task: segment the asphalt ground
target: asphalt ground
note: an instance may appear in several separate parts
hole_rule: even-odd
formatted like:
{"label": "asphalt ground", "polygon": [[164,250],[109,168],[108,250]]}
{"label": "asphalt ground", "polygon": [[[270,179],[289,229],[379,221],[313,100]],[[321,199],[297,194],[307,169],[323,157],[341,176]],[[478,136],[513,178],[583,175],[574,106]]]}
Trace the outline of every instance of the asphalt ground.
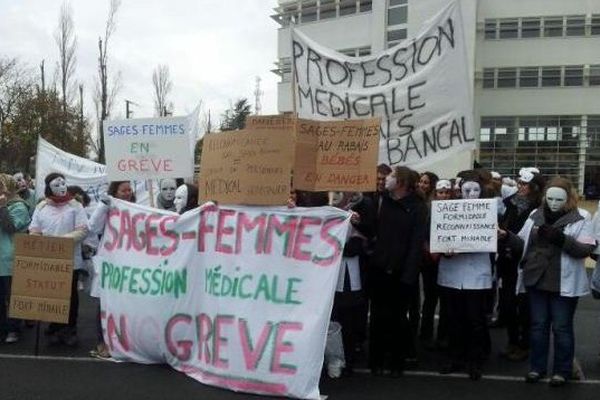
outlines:
{"label": "asphalt ground", "polygon": [[[264,397],[236,393],[204,385],[164,365],[147,365],[101,361],[88,356],[95,343],[94,300],[82,294],[78,327],[80,342],[75,348],[49,346],[42,327],[39,356],[34,356],[35,340],[35,328],[25,328],[20,343],[0,345],[0,400],[19,399],[115,399],[258,399]],[[321,393],[331,399],[409,399],[430,400],[443,399],[530,400],[532,396],[547,399],[600,399],[600,301],[587,297],[581,300],[576,314],[576,354],[585,375],[585,381],[575,382],[562,388],[549,388],[546,383],[525,384],[522,378],[529,368],[527,362],[514,363],[504,359],[498,355],[506,343],[505,329],[491,329],[493,348],[491,357],[484,366],[484,378],[478,382],[472,382],[463,375],[442,376],[437,373],[439,367],[446,359],[443,353],[418,349],[419,363],[412,367],[400,378],[372,377],[365,368],[365,354],[354,376],[333,380],[323,375],[320,386]]]}

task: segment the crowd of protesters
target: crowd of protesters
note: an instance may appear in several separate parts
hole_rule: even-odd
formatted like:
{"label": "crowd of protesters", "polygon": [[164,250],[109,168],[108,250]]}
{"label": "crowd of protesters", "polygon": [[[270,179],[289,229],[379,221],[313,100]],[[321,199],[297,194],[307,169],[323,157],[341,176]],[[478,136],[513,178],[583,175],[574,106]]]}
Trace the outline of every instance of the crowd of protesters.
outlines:
{"label": "crowd of protesters", "polygon": [[[514,179],[481,169],[465,171],[450,179],[440,179],[432,172],[420,173],[402,166],[392,168],[383,164],[377,167],[377,191],[368,193],[331,193],[293,192],[289,207],[312,207],[329,205],[352,211],[352,228],[345,245],[331,318],[340,325],[345,358],[327,370],[334,377],[353,372],[357,352],[368,341],[368,366],[374,375],[400,376],[408,365],[417,361],[417,347],[447,353],[447,362],[439,369],[442,374],[465,371],[472,380],[481,379],[484,363],[492,351],[489,328],[493,326],[506,327],[507,343],[501,354],[511,361],[530,361],[526,382],[536,382],[548,375],[552,386],[561,386],[572,378],[575,343],[573,321],[579,298],[591,292],[585,268],[586,257],[595,256],[600,235],[600,217],[577,207],[578,197],[570,181],[560,177],[547,179],[535,168],[522,168]],[[74,270],[69,319],[67,324],[50,323],[45,332],[50,345],[77,346],[78,292],[85,278],[93,275],[92,261],[113,199],[137,202],[130,183],[125,181],[111,183],[93,211],[89,207],[90,199],[81,188],[68,186],[64,175],[52,173],[45,177],[44,198],[37,201],[28,176],[18,173],[12,176],[0,173],[0,339],[8,344],[18,341],[22,322],[7,317],[14,253],[13,237],[17,233],[71,238],[75,241]],[[498,253],[431,253],[429,246],[430,209],[433,200],[497,198],[498,204]],[[162,179],[155,202],[157,207],[182,214],[198,205],[198,188],[174,179]],[[104,341],[98,304],[96,317],[98,346],[91,352],[94,357],[109,358],[110,353]],[[88,280],[92,296],[97,296],[98,288]],[[547,372],[548,354],[553,354],[552,370]],[[592,289],[600,292],[600,284],[592,282]],[[553,336],[553,349],[550,353],[550,332]]]}

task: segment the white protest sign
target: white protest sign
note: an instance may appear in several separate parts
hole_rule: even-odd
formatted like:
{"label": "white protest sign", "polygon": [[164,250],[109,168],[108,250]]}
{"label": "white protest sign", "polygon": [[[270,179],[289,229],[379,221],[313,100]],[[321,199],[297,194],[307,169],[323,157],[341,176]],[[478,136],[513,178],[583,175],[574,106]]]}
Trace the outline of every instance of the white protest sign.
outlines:
{"label": "white protest sign", "polygon": [[350,213],[331,207],[309,208],[220,206],[207,203],[182,215],[115,200],[109,213],[103,238],[94,261],[102,308],[104,337],[114,359],[144,363],[165,363],[201,382],[237,391],[319,400],[319,383],[327,332],[345,239],[349,228]]}
{"label": "white protest sign", "polygon": [[391,165],[409,165],[418,168],[465,150],[475,149],[472,100],[467,63],[467,55],[460,11],[458,1],[452,1],[445,9],[428,21],[416,36],[380,53],[362,57],[349,57],[316,43],[296,29],[291,29],[293,70],[295,74],[297,111],[301,118],[327,119],[348,119],[382,116],[379,161]]}
{"label": "white protest sign", "polygon": [[[35,180],[36,198],[40,199],[44,197],[45,184],[44,179],[50,173],[55,172],[63,174],[68,185],[74,185],[79,186],[90,196],[92,208],[99,200],[99,196],[107,192],[109,181],[106,172],[106,166],[87,159],[66,152],[54,146],[40,136],[38,142],[36,158],[36,173]],[[138,204],[149,205],[149,189],[147,181],[131,181],[136,198]],[[158,193],[158,185],[157,181],[153,181],[154,193]]]}
{"label": "white protest sign", "polygon": [[104,136],[106,151],[107,173],[110,180],[123,180],[165,178],[191,178],[194,173],[194,165],[193,142],[196,136],[192,130],[197,125],[193,118],[187,117],[176,117],[141,119],[129,119],[108,121],[104,121]]}
{"label": "white protest sign", "polygon": [[497,230],[498,226],[497,207],[497,199],[475,199],[471,200],[454,200],[432,201],[431,210],[430,253],[445,253],[451,251],[456,253],[475,252],[497,252]]}

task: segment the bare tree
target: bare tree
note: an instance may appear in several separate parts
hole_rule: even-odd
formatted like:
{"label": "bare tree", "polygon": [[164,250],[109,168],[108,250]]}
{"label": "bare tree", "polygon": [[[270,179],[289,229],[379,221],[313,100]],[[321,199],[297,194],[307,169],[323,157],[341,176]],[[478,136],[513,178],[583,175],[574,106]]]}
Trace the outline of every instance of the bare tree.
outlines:
{"label": "bare tree", "polygon": [[108,46],[110,38],[114,34],[116,27],[116,15],[120,4],[120,0],[111,0],[108,16],[105,27],[104,37],[100,37],[98,40],[99,55],[98,60],[98,79],[94,101],[97,107],[98,127],[98,146],[94,146],[97,150],[99,162],[104,164],[105,158],[105,147],[103,135],[103,121],[108,118],[115,98],[120,86],[120,74],[116,75],[111,85],[109,85],[108,60]]}
{"label": "bare tree", "polygon": [[60,82],[62,106],[63,113],[66,113],[67,107],[70,103],[70,98],[72,94],[72,79],[75,73],[77,38],[75,34],[74,25],[72,15],[72,8],[68,2],[64,2],[61,8],[59,16],[59,22],[54,36],[59,52],[58,63],[58,78]]}
{"label": "bare tree", "polygon": [[173,86],[170,76],[169,67],[166,65],[159,65],[154,70],[152,80],[153,80],[154,96],[154,103],[156,115],[162,117],[172,114],[172,103],[168,104],[168,98]]}

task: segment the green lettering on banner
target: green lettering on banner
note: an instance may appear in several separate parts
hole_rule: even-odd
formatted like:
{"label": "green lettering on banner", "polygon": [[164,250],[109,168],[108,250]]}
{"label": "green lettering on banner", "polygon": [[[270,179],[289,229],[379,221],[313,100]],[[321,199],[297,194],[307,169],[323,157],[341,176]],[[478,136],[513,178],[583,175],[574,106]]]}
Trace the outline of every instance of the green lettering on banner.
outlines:
{"label": "green lettering on banner", "polygon": [[[130,294],[139,295],[161,296],[165,295],[177,298],[187,293],[187,267],[180,270],[167,270],[160,268],[143,268],[127,266],[120,266],[112,264],[108,262],[103,262],[102,267],[101,288],[121,293],[125,292]],[[138,279],[141,275],[141,281]]]}

